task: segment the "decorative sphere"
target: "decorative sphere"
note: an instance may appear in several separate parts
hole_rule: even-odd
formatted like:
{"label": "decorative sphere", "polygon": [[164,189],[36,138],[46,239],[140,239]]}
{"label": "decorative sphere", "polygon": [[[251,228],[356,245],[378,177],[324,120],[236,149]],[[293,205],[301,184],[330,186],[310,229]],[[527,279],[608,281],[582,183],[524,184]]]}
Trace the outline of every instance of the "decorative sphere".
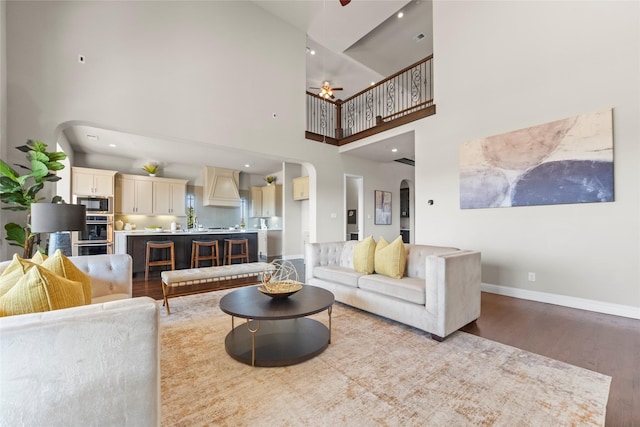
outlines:
{"label": "decorative sphere", "polygon": [[269,283],[286,282],[298,282],[299,280],[298,274],[296,268],[290,261],[279,259],[271,261],[274,268],[271,272],[265,272],[262,276],[262,283],[265,284]]}

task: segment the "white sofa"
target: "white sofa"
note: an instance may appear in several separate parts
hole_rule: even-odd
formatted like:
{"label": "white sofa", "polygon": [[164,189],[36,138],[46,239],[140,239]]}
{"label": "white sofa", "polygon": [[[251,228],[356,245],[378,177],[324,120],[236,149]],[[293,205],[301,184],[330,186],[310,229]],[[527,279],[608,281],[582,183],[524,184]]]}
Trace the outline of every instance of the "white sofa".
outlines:
{"label": "white sofa", "polygon": [[[160,386],[158,312],[156,301],[148,297],[132,298],[131,259],[128,255],[97,255],[82,257],[70,257],[73,263],[92,277],[93,304],[48,312],[12,316],[0,318],[0,426],[160,426]],[[9,262],[1,262],[0,271],[4,271]]]}
{"label": "white sofa", "polygon": [[396,279],[378,274],[363,275],[353,269],[353,251],[358,241],[305,244],[305,283],[331,291],[339,302],[403,323],[430,333],[433,339],[440,341],[463,326],[476,320],[480,314],[481,254],[475,251],[460,250],[456,248],[405,244],[407,259],[404,277]]}

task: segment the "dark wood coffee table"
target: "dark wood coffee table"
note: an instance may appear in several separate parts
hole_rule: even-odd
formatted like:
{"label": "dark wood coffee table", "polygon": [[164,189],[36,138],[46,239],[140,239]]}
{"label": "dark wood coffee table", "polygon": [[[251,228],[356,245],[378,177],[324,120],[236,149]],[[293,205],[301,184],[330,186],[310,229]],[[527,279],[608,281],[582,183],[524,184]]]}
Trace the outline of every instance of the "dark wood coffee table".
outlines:
{"label": "dark wood coffee table", "polygon": [[[316,356],[326,349],[331,340],[331,315],[334,298],[332,293],[321,288],[304,285],[301,290],[285,299],[274,299],[260,292],[255,286],[242,288],[225,295],[220,301],[219,306],[222,311],[232,316],[232,329],[225,338],[225,348],[228,354],[236,360],[254,366],[285,366],[299,363]],[[305,317],[326,310],[328,311],[328,327],[319,321]],[[246,319],[246,324],[235,327],[234,322],[235,317]]]}

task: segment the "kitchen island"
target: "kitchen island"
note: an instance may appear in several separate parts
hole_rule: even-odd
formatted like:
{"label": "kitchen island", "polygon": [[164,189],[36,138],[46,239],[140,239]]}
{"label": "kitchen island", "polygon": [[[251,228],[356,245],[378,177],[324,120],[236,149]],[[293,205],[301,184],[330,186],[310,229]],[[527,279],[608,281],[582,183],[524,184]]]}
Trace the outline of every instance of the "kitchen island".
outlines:
{"label": "kitchen island", "polygon": [[[166,231],[159,232],[153,231],[131,230],[133,231],[115,231],[115,253],[127,253],[133,258],[133,277],[144,277],[146,252],[146,241],[174,241],[175,250],[175,269],[183,269],[190,268],[191,252],[191,243],[195,240],[217,240],[220,252],[220,262],[223,263],[224,239],[232,239],[236,240],[247,239],[249,246],[249,262],[258,262],[258,238],[257,231],[228,230],[196,231],[178,231],[174,232]],[[159,251],[153,251],[151,260],[157,260],[160,256]],[[200,263],[202,267],[210,266],[210,261]],[[157,267],[152,270],[161,271]]]}

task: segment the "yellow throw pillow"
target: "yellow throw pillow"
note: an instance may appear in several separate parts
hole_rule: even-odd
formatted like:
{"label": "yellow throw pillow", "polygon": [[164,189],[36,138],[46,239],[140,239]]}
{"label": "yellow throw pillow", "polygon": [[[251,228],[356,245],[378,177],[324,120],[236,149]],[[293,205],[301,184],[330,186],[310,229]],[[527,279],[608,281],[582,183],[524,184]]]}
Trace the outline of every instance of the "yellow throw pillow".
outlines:
{"label": "yellow throw pillow", "polygon": [[[375,272],[381,274],[394,278],[403,278],[406,264],[406,253],[401,235],[391,243],[387,243],[382,237],[379,241],[375,252]],[[384,243],[380,249],[378,249],[383,241]]]}
{"label": "yellow throw pillow", "polygon": [[48,257],[43,263],[42,266],[63,277],[70,280],[82,283],[84,294],[85,304],[91,304],[91,281],[90,277],[79,269],[58,249],[53,255]]}
{"label": "yellow throw pillow", "polygon": [[16,284],[18,280],[24,276],[28,270],[35,265],[35,264],[18,256],[17,254],[14,254],[11,262],[0,276],[0,296],[4,295],[7,292]]}
{"label": "yellow throw pillow", "polygon": [[31,261],[32,263],[40,265],[48,258],[47,255],[44,254],[38,251],[32,256]]}
{"label": "yellow throw pillow", "polygon": [[55,274],[42,266],[35,265],[26,272],[7,293],[0,297],[0,316],[7,316],[54,310],[84,305],[84,295],[81,283],[69,280]]}
{"label": "yellow throw pillow", "polygon": [[373,238],[369,236],[355,246],[353,257],[353,264],[356,271],[363,274],[372,274],[374,271],[374,262],[376,243]]}

